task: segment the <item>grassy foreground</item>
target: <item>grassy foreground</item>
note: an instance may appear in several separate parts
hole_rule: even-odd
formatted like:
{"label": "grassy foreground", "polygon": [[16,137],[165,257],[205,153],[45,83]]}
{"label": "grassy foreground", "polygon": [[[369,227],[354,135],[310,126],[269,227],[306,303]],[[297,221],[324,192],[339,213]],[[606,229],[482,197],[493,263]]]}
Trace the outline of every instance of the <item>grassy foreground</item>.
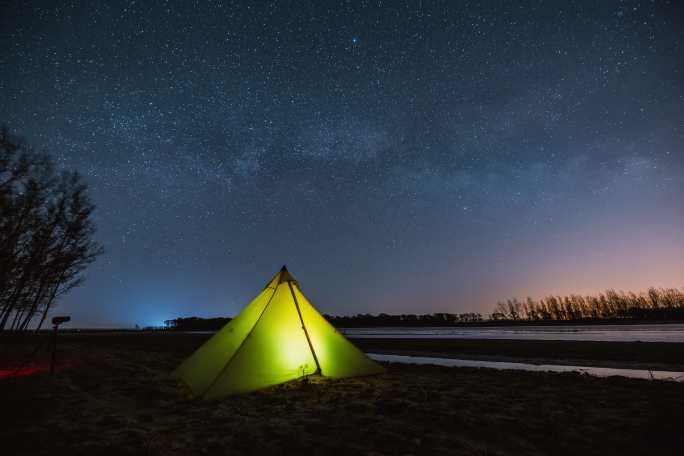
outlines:
{"label": "grassy foreground", "polygon": [[[342,380],[311,379],[210,403],[190,398],[186,390],[168,375],[204,338],[179,333],[68,336],[61,339],[60,360],[68,365],[53,377],[40,374],[0,380],[0,438],[4,454],[64,454],[77,455],[140,454],[163,455],[200,454],[599,454],[680,454],[684,441],[680,426],[684,419],[684,384],[614,378],[602,379],[573,374],[554,374],[424,366],[388,365],[386,375]],[[5,367],[14,362],[9,349],[1,359]],[[37,364],[46,362],[43,354]]]}

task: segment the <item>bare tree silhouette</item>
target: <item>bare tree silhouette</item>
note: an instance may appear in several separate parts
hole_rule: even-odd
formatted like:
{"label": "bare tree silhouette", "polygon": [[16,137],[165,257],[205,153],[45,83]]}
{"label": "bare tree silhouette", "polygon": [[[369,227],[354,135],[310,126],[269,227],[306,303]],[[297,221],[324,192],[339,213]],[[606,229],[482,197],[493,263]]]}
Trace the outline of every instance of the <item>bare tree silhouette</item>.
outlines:
{"label": "bare tree silhouette", "polygon": [[83,279],[82,273],[103,250],[94,239],[95,227],[91,215],[95,207],[88,197],[86,185],[76,171],[56,172],[49,156],[35,152],[28,144],[8,133],[5,127],[0,132],[0,331],[13,330],[18,331],[27,330],[36,317],[40,317],[36,329],[41,327],[48,313],[59,297],[80,284]]}

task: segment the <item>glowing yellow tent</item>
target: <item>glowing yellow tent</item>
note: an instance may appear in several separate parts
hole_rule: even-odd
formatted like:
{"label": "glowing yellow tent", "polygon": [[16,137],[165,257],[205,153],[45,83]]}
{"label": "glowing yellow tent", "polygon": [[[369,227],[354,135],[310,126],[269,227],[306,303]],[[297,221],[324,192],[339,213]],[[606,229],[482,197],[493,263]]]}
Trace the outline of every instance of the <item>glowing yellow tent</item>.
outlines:
{"label": "glowing yellow tent", "polygon": [[300,291],[298,283],[283,266],[259,295],[232,320],[180,365],[174,373],[188,385],[194,394],[213,399],[236,393],[248,392],[313,374],[336,378],[374,374],[382,372],[383,368],[365,355],[323,318]]}

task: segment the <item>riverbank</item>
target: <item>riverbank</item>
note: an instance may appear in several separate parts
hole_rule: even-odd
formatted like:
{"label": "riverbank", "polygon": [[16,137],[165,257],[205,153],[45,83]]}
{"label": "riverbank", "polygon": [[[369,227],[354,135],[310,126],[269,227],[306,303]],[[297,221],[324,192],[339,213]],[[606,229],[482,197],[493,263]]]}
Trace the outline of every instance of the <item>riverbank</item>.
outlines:
{"label": "riverbank", "polygon": [[673,343],[609,342],[581,341],[529,340],[483,339],[404,339],[356,338],[352,341],[364,351],[383,354],[451,358],[491,361],[518,362],[537,364],[588,365],[601,367],[673,371],[684,371],[684,344]]}
{"label": "riverbank", "polygon": [[[169,455],[194,454],[479,454],[678,454],[684,442],[679,428],[684,416],[684,385],[668,382],[590,377],[585,375],[388,364],[386,374],[374,377],[334,380],[314,378],[216,402],[194,400],[168,373],[209,336],[166,333],[134,333],[69,336],[60,338],[60,371],[53,377],[41,373],[0,380],[0,402],[4,405],[0,438],[9,454],[160,454]],[[4,344],[2,362],[6,365],[17,351]],[[35,359],[36,366],[45,365],[47,353],[42,350]],[[632,351],[644,357],[649,351],[631,343]],[[526,346],[535,353],[542,353],[543,348]],[[582,345],[576,352],[597,349]],[[619,353],[610,348],[600,353]]]}

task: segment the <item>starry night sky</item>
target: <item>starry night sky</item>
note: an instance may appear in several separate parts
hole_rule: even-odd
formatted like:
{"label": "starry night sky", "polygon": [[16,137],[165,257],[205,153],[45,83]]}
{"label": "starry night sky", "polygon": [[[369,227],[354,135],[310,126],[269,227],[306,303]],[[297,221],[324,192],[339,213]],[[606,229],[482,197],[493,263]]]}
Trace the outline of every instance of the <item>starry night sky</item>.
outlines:
{"label": "starry night sky", "polygon": [[0,121],[41,150],[49,151],[61,166],[80,169],[90,186],[97,208],[98,237],[107,252],[89,269],[87,283],[63,299],[58,311],[72,314],[75,326],[123,326],[158,324],[173,317],[235,315],[285,262],[319,311],[336,314],[375,313],[490,312],[498,300],[555,293],[588,293],[609,288],[639,291],[651,286],[684,286],[684,93],[683,10],[679,2],[453,2],[449,1],[303,2],[173,2],[111,1],[3,3],[0,12]]}

